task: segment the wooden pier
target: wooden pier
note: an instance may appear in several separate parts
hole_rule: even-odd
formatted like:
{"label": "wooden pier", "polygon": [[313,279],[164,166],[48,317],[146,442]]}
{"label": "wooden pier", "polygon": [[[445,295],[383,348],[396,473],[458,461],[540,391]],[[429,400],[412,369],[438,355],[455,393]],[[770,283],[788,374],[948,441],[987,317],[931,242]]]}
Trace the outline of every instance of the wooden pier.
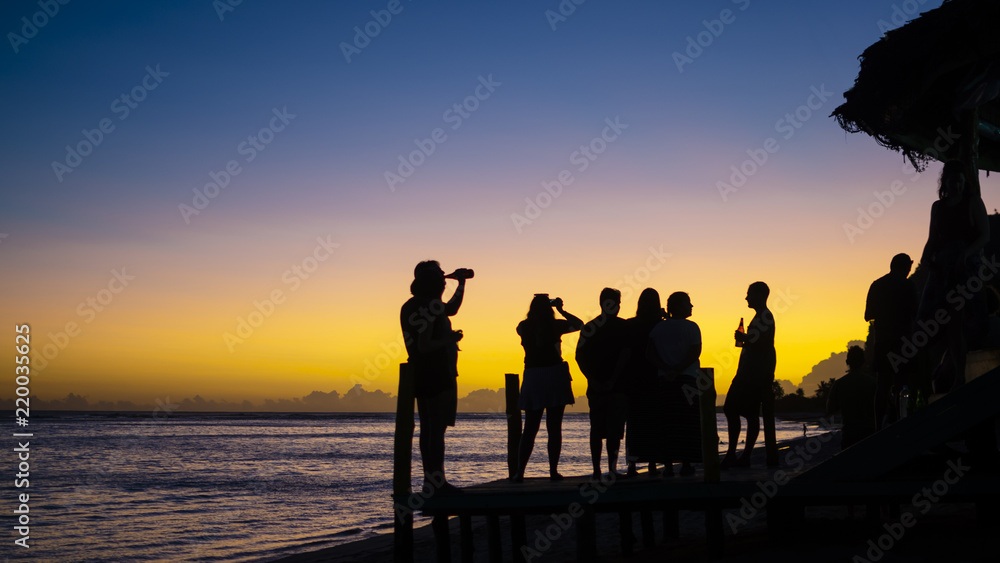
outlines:
{"label": "wooden pier", "polygon": [[[678,510],[703,511],[708,554],[722,555],[727,528],[734,529],[746,514],[766,513],[767,529],[784,534],[801,524],[805,506],[888,505],[892,514],[940,479],[949,483],[943,502],[976,502],[980,520],[994,519],[993,510],[1000,498],[1000,475],[993,469],[961,470],[974,461],[948,448],[947,444],[994,423],[1000,410],[1000,368],[994,368],[906,419],[840,453],[839,432],[799,439],[779,447],[774,445],[773,423],[765,437],[769,447],[754,450],[754,469],[733,469],[719,473],[715,430],[714,387],[702,395],[704,432],[714,439],[706,441],[705,464],[696,476],[652,478],[643,473],[636,477],[598,480],[589,477],[569,477],[559,482],[527,477],[520,485],[500,480],[464,488],[461,494],[431,494],[419,499],[421,513],[433,516],[438,561],[451,561],[450,515],[460,518],[460,560],[473,562],[472,518],[485,518],[488,562],[525,561],[540,551],[538,530],[529,538],[524,519],[531,514],[551,516],[550,535],[576,538],[577,561],[593,561],[597,556],[595,518],[598,513],[618,514],[621,527],[620,551],[628,555],[634,547],[632,518],[640,515],[643,545],[652,545],[655,536],[651,514],[663,511],[664,536],[676,538]],[[394,497],[397,510],[396,561],[412,561],[412,512],[404,507],[417,505],[409,490],[410,462],[397,433],[397,458]],[[517,374],[508,374],[507,388],[510,452],[515,457],[520,429],[520,412],[516,410]],[[511,553],[501,553],[501,518],[509,519]],[[400,405],[409,404],[409,438],[412,442],[412,398],[402,399],[406,367],[401,368]],[[867,512],[877,518],[879,510]],[[399,416],[408,417],[404,407]]]}

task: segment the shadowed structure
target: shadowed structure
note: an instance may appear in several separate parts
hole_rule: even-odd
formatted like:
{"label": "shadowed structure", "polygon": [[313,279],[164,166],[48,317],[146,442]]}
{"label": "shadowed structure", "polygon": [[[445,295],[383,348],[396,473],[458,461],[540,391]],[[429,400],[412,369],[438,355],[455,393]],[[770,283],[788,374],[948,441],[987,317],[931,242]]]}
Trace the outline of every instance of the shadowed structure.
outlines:
{"label": "shadowed structure", "polygon": [[901,153],[920,171],[932,160],[960,159],[968,165],[967,178],[976,178],[975,169],[1000,171],[1000,35],[995,27],[1000,18],[1000,3],[990,0],[946,0],[939,8],[926,12],[903,26],[887,32],[881,40],[867,48],[860,56],[860,71],[853,87],[844,94],[846,101],[831,114],[845,131],[868,133],[881,145]]}

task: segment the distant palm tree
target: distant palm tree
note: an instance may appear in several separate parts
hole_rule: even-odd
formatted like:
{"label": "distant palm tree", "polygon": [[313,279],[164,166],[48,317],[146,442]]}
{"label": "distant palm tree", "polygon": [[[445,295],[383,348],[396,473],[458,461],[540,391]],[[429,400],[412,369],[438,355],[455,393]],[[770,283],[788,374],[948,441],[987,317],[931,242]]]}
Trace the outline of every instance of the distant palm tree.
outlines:
{"label": "distant palm tree", "polygon": [[816,391],[815,396],[820,405],[825,407],[830,392],[836,379],[837,378],[830,378],[830,379],[819,384]]}
{"label": "distant palm tree", "polygon": [[772,381],[772,389],[774,396],[774,400],[779,400],[783,398],[786,394],[783,389],[781,385],[778,381]]}

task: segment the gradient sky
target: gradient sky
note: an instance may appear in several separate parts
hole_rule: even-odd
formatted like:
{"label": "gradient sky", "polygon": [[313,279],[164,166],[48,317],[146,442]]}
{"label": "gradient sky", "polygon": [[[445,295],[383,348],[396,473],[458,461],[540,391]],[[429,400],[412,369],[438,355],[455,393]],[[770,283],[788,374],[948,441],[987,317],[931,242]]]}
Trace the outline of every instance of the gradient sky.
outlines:
{"label": "gradient sky", "polygon": [[[220,14],[221,2],[72,2],[43,18],[38,2],[10,1],[0,6],[0,98],[3,102],[0,171],[0,296],[10,343],[15,322],[31,324],[35,394],[49,400],[74,392],[94,401],[202,397],[232,400],[298,397],[315,390],[344,392],[355,384],[395,392],[402,352],[398,315],[417,261],[428,259],[477,271],[453,326],[463,329],[459,392],[503,386],[503,373],[520,371],[524,357],[514,330],[536,291],[563,297],[567,310],[587,320],[596,314],[598,291],[608,285],[623,289],[623,316],[633,316],[637,294],[645,287],[690,293],[704,340],[702,365],[716,367],[717,389],[724,394],[736,369],[732,333],[741,318],[753,317],[744,300],[747,284],[761,279],[770,285],[777,326],[778,377],[798,383],[814,364],[867,334],[862,312],[869,283],[884,274],[897,251],[920,257],[940,164],[920,174],[867,136],[845,134],[829,116],[858,73],[857,56],[903,13],[899,2],[854,0],[832,3],[752,0],[588,2],[244,2]],[[419,144],[434,148],[394,190],[385,179]],[[228,166],[238,171],[212,199],[195,197]],[[542,189],[563,173],[570,182],[553,199]],[[727,189],[735,166],[752,172],[734,192]],[[578,152],[583,144],[602,151],[584,169]],[[991,179],[982,178],[989,211],[998,205]],[[13,366],[13,344],[0,351],[0,361]],[[564,357],[572,358],[576,337],[564,338]],[[572,362],[578,396],[586,383]],[[859,209],[873,209],[877,217],[859,222]],[[76,162],[66,146],[89,153]]]}

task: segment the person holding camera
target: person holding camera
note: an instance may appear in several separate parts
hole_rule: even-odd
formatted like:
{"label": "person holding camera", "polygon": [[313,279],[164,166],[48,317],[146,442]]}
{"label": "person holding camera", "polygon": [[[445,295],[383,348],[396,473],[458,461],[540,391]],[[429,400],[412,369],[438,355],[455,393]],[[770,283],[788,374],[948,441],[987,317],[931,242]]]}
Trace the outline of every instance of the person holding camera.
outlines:
{"label": "person holding camera", "polygon": [[[408,362],[413,371],[420,428],[419,445],[423,464],[425,489],[449,493],[459,492],[457,488],[447,482],[444,469],[445,435],[447,427],[455,425],[457,409],[457,344],[463,337],[462,330],[452,330],[449,317],[456,315],[463,301],[466,278],[473,278],[473,270],[462,268],[446,276],[436,260],[417,263],[410,289],[412,296],[401,308],[400,319],[404,342],[408,355]],[[447,278],[458,280],[458,286],[448,303],[442,301]]]}
{"label": "person holding camera", "polygon": [[[557,481],[563,478],[557,470],[561,447],[561,424],[565,406],[575,402],[572,389],[568,363],[563,360],[561,354],[561,335],[581,330],[584,322],[563,309],[563,301],[559,298],[550,300],[547,294],[536,294],[531,302],[527,316],[516,328],[525,352],[525,370],[520,391],[519,406],[525,413],[524,428],[519,446],[518,471],[510,478],[514,482],[522,482],[526,466],[532,452],[535,438],[539,429],[543,413],[547,413],[546,419],[550,480]],[[556,319],[553,310],[559,312],[563,319]]]}

